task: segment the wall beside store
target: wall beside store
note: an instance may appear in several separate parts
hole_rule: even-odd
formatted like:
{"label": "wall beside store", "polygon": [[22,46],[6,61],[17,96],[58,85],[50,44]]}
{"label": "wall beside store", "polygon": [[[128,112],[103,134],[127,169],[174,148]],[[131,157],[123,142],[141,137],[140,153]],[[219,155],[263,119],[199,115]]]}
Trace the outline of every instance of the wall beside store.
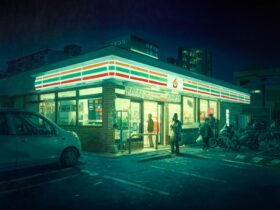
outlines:
{"label": "wall beside store", "polygon": [[198,128],[193,128],[189,129],[186,129],[182,130],[182,134],[181,135],[182,141],[179,143],[182,145],[187,145],[196,143],[196,139],[197,139],[199,135]]}
{"label": "wall beside store", "polygon": [[226,123],[226,111],[228,108],[229,112],[229,120],[230,124],[233,124],[234,128],[237,129],[239,128],[238,121],[239,116],[242,114],[242,104],[237,103],[221,102],[220,105],[220,115],[219,128],[222,128]]}
{"label": "wall beside store", "polygon": [[103,151],[106,149],[104,147],[102,135],[100,135],[102,132],[102,127],[98,128],[99,127],[93,127],[77,126],[79,127],[73,126],[60,126],[67,130],[76,132],[79,137],[81,141],[82,149],[83,151],[87,151],[98,152]]}
{"label": "wall beside store", "polygon": [[114,113],[112,112],[116,111],[112,108],[114,108],[115,98],[116,97],[115,92],[115,84],[114,84],[110,82],[104,82],[103,85],[103,131],[101,135],[102,141],[103,141],[101,145],[102,145],[101,151],[109,152],[114,153],[118,152],[117,147],[115,143],[114,137],[113,118]]}
{"label": "wall beside store", "polygon": [[9,97],[4,96],[0,96],[0,108],[8,107],[12,107],[12,102]]}

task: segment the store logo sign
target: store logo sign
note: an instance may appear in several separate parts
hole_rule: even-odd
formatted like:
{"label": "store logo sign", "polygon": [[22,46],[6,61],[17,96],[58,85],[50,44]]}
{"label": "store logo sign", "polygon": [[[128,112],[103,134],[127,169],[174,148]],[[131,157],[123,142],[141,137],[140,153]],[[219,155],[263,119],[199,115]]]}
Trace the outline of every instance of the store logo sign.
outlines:
{"label": "store logo sign", "polygon": [[138,98],[142,98],[146,100],[153,100],[167,102],[176,102],[180,103],[181,101],[181,95],[164,92],[154,91],[145,90],[137,88],[129,87],[125,87],[126,95],[126,96],[130,96]]}
{"label": "store logo sign", "polygon": [[169,75],[168,78],[168,87],[173,90],[183,90],[183,79],[176,76],[173,76]]}

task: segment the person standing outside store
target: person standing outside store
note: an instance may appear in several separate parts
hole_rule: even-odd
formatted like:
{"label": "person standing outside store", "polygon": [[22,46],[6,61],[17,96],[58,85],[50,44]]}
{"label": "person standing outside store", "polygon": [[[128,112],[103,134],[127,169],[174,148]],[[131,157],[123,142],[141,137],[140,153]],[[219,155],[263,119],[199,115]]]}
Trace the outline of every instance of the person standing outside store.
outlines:
{"label": "person standing outside store", "polygon": [[[173,120],[170,126],[171,132],[170,141],[171,139],[171,153],[174,153],[179,154],[179,142],[181,139],[181,131],[182,127],[181,123],[178,119],[178,115],[179,114],[175,113],[172,120]],[[174,147],[176,147],[175,150],[174,152]]]}
{"label": "person standing outside store", "polygon": [[152,113],[148,114],[148,120],[147,124],[148,138],[150,147],[153,148],[154,146],[153,142],[153,138],[152,134],[154,130],[154,123],[152,118],[152,114],[150,114]]}
{"label": "person standing outside store", "polygon": [[209,113],[209,125],[211,129],[211,135],[212,133],[211,137],[216,138],[217,130],[217,119],[213,116],[212,112],[210,115]]}
{"label": "person standing outside store", "polygon": [[211,135],[211,129],[209,123],[209,118],[205,118],[205,120],[202,124],[200,129],[200,133],[202,137],[204,144],[202,149],[208,149],[209,147],[209,139]]}

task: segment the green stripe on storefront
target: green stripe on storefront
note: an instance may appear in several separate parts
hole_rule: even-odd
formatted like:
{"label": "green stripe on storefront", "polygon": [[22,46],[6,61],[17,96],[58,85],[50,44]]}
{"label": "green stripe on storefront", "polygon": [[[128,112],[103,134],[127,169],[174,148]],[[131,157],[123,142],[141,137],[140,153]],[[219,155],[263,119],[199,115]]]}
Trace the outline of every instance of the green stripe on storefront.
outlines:
{"label": "green stripe on storefront", "polygon": [[59,77],[54,77],[56,78],[52,78],[43,80],[44,83],[48,83],[55,82],[59,81]]}
{"label": "green stripe on storefront", "polygon": [[107,70],[107,67],[100,67],[102,68],[98,68],[85,71],[82,72],[83,76],[96,73],[99,73]]}
{"label": "green stripe on storefront", "polygon": [[61,76],[61,80],[69,79],[78,78],[76,77],[81,77],[81,73],[79,72],[77,73],[67,75]]}
{"label": "green stripe on storefront", "polygon": [[115,66],[109,66],[109,70],[115,70]]}
{"label": "green stripe on storefront", "polygon": [[35,85],[41,85],[42,83],[42,81],[35,81]]}
{"label": "green stripe on storefront", "polygon": [[143,78],[148,78],[148,74],[146,73],[139,72],[137,71],[131,70],[131,74],[136,76],[145,77]]}
{"label": "green stripe on storefront", "polygon": [[124,68],[122,68],[118,66],[116,66],[116,70],[124,73],[129,73],[129,70]]}
{"label": "green stripe on storefront", "polygon": [[220,93],[220,91],[215,90],[211,89],[211,93],[221,94]]}
{"label": "green stripe on storefront", "polygon": [[201,87],[198,86],[198,87],[199,90],[208,91],[209,93],[210,89]]}
{"label": "green stripe on storefront", "polygon": [[184,86],[187,87],[195,88],[196,90],[197,86],[196,85],[188,84],[189,83],[184,83]]}
{"label": "green stripe on storefront", "polygon": [[151,79],[163,82],[167,83],[167,79],[165,78],[158,77],[151,74],[150,75],[150,79]]}

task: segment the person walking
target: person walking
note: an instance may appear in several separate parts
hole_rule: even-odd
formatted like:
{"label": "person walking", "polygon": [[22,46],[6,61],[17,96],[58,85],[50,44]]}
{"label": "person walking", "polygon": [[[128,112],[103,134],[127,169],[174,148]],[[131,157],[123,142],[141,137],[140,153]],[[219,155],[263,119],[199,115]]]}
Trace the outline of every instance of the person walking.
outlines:
{"label": "person walking", "polygon": [[152,118],[152,114],[148,114],[147,130],[148,132],[148,139],[150,147],[153,148],[154,146],[153,142],[153,138],[152,134],[154,130],[154,123]]}
{"label": "person walking", "polygon": [[[173,117],[172,122],[170,126],[171,133],[170,138],[171,142],[171,153],[176,153],[178,156],[179,152],[179,142],[181,139],[181,131],[182,127],[181,123],[178,119],[178,116],[176,112]],[[175,151],[174,149],[175,146]]]}
{"label": "person walking", "polygon": [[202,137],[204,143],[203,148],[204,150],[209,148],[209,139],[211,135],[211,129],[209,123],[209,118],[205,118],[205,120],[202,124],[200,129],[200,133]]}

